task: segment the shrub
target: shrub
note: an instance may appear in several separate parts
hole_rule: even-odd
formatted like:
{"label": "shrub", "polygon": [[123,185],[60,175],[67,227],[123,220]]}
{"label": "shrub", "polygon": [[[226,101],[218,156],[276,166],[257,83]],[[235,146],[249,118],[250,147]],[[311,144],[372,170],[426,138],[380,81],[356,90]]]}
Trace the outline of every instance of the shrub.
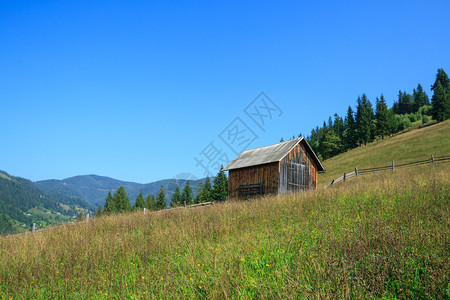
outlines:
{"label": "shrub", "polygon": [[432,105],[425,105],[421,107],[420,107],[418,111],[421,115],[426,115],[430,116],[431,114]]}
{"label": "shrub", "polygon": [[407,115],[408,117],[410,122],[414,122],[417,121],[416,115],[415,113],[411,113]]}

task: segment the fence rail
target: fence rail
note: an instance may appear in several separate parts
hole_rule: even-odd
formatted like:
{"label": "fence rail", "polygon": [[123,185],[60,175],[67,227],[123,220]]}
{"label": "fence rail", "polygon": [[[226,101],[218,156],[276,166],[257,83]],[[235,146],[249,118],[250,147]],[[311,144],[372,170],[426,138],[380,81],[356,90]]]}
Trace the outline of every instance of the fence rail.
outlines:
{"label": "fence rail", "polygon": [[333,180],[327,185],[323,188],[325,189],[332,185],[342,181],[345,181],[352,178],[360,175],[364,175],[369,174],[375,172],[390,170],[394,170],[397,168],[416,166],[432,163],[443,162],[450,162],[450,155],[436,157],[432,154],[431,157],[427,159],[412,162],[404,163],[396,165],[394,160],[390,165],[360,169],[359,170],[356,166],[354,171],[349,173],[344,173],[343,176],[337,178]]}

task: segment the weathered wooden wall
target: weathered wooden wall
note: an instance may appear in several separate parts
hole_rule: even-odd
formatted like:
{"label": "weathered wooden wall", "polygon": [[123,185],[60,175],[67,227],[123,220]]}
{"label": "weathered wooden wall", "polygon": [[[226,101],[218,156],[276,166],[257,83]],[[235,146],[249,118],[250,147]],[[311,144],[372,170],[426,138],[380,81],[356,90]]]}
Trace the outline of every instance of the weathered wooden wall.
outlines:
{"label": "weathered wooden wall", "polygon": [[262,194],[278,194],[278,174],[279,170],[278,163],[276,162],[274,163],[266,164],[249,167],[238,169],[230,170],[228,177],[229,182],[228,191],[228,197],[233,198],[238,198],[238,190],[239,186],[244,185],[256,184],[261,183],[262,185]]}
{"label": "weathered wooden wall", "polygon": [[318,173],[318,167],[312,158],[311,153],[307,149],[303,141],[302,141],[293,148],[279,163],[279,170],[280,174],[279,179],[279,188],[278,193],[282,194],[293,191],[289,187],[289,181],[293,180],[289,176],[289,168],[292,163],[305,165],[306,169],[304,176],[304,186],[300,187],[299,186],[299,190],[306,189],[314,189],[317,187]]}

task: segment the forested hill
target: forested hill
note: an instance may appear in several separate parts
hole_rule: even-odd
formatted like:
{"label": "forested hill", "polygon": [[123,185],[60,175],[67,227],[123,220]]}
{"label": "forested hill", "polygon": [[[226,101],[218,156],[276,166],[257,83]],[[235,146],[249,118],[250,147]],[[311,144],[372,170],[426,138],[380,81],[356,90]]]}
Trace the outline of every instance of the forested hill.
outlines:
{"label": "forested hill", "polygon": [[[42,190],[52,194],[59,194],[71,198],[80,198],[88,202],[93,206],[104,205],[106,197],[109,191],[113,192],[117,190],[120,186],[124,187],[132,205],[142,189],[144,195],[152,194],[156,196],[162,185],[168,197],[172,194],[177,186],[183,187],[188,179],[165,179],[145,184],[123,181],[103,176],[93,175],[82,175],[60,180],[46,180],[37,182],[34,184]],[[201,180],[190,180],[191,187],[195,191]]]}
{"label": "forested hill", "polygon": [[[38,229],[54,224],[71,220],[81,212],[93,212],[98,205],[104,205],[105,199],[109,191],[115,192],[120,186],[124,187],[132,205],[142,189],[144,195],[156,195],[162,186],[166,192],[168,202],[170,202],[170,197],[178,185],[183,188],[188,179],[167,179],[145,184],[122,181],[104,176],[92,175],[77,176],[61,180],[46,180],[33,183],[29,180],[11,175],[0,170],[0,234],[6,234],[29,231],[33,223],[37,223]],[[201,180],[190,180],[194,194]]]}
{"label": "forested hill", "polygon": [[0,171],[0,234],[6,234],[30,230],[32,223],[36,223],[38,227],[44,227],[52,224],[70,220],[74,216],[83,211],[93,210],[92,206],[80,198],[72,198],[61,195],[52,195],[41,190],[30,181],[23,178],[12,176],[3,171]]}
{"label": "forested hill", "polygon": [[450,118],[450,80],[443,69],[438,69],[434,84],[428,89],[432,95],[430,100],[424,88],[420,84],[410,93],[399,90],[398,97],[391,108],[387,107],[383,94],[375,98],[375,102],[371,102],[366,94],[357,97],[355,110],[350,105],[344,118],[336,114],[323,123],[322,127],[316,126],[306,138],[320,159],[327,159],[347,151],[372,142],[377,139],[413,129],[444,121]]}

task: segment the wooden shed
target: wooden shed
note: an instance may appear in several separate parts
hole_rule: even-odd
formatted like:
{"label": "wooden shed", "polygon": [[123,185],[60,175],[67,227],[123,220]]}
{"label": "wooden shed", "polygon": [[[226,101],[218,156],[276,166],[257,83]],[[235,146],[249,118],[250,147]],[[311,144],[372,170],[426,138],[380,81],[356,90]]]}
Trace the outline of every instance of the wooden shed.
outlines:
{"label": "wooden shed", "polygon": [[237,198],[244,199],[260,195],[293,193],[307,189],[314,189],[317,187],[319,171],[325,171],[325,169],[308,143],[303,137],[276,144],[250,150],[246,150],[225,167],[223,170],[229,171],[228,182],[228,196],[231,198]]}

